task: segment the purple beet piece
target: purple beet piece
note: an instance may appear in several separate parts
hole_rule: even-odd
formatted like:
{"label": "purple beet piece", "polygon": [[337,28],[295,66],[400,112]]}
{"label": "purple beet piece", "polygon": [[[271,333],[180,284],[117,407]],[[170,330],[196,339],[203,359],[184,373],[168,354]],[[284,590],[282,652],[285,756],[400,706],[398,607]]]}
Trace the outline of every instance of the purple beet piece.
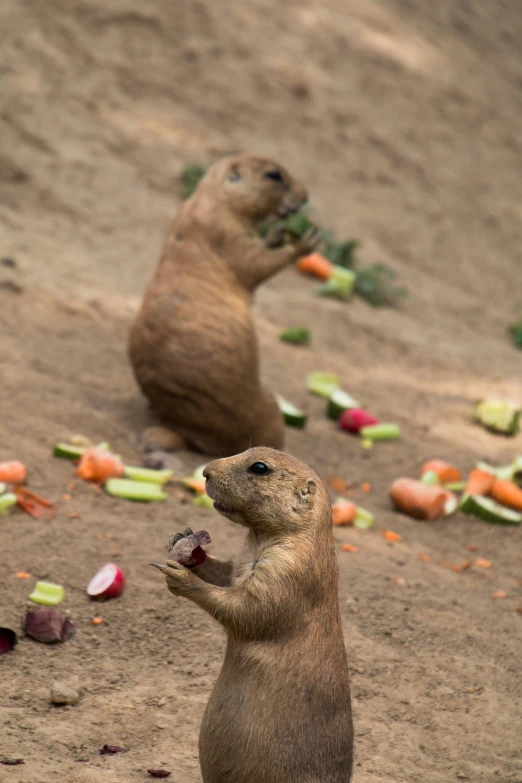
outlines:
{"label": "purple beet piece", "polygon": [[28,611],[26,618],[26,630],[28,634],[37,640],[46,643],[64,642],[72,636],[76,629],[72,622],[64,615],[52,608],[41,608],[34,611]]}
{"label": "purple beet piece", "polygon": [[150,775],[154,778],[165,778],[170,776],[171,772],[165,770],[157,769],[148,769],[147,771],[149,775]]}
{"label": "purple beet piece", "polygon": [[127,752],[127,749],[114,745],[104,745],[100,751],[100,755],[106,755],[110,754],[123,753]]}
{"label": "purple beet piece", "polygon": [[202,530],[185,536],[174,543],[172,535],[169,540],[169,559],[174,560],[183,565],[194,565],[203,562],[204,558],[204,552],[199,548],[203,545],[208,544],[212,541],[208,532]]}

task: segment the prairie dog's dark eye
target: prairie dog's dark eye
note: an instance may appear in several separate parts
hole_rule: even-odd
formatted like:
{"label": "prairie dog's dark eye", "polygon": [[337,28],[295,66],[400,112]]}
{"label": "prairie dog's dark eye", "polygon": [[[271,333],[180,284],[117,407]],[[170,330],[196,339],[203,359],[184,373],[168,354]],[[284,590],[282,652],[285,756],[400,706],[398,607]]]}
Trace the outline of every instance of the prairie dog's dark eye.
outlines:
{"label": "prairie dog's dark eye", "polygon": [[248,472],[249,472],[255,475],[265,475],[269,473],[271,469],[264,463],[259,461],[254,463],[248,468]]}
{"label": "prairie dog's dark eye", "polygon": [[265,178],[270,179],[274,181],[280,182],[284,181],[280,171],[278,170],[272,170],[265,173]]}

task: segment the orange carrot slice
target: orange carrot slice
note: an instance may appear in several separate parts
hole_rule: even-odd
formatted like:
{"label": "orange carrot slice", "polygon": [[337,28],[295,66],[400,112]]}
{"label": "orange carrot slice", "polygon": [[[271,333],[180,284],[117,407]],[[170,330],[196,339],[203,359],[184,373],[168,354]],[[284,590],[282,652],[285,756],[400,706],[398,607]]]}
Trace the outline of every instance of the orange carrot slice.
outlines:
{"label": "orange carrot slice", "polygon": [[312,275],[326,281],[332,274],[333,270],[333,264],[321,254],[317,252],[315,252],[299,259],[297,266],[300,272]]}
{"label": "orange carrot slice", "polygon": [[447,498],[446,492],[442,487],[426,485],[419,481],[408,478],[398,478],[392,484],[389,490],[392,501],[397,509],[417,519],[430,520],[440,519],[444,517]]}
{"label": "orange carrot slice", "polygon": [[488,560],[484,558],[477,558],[474,564],[479,567],[486,568],[491,568],[492,564],[491,561]]}
{"label": "orange carrot slice", "polygon": [[371,484],[368,482],[364,482],[361,486],[363,493],[367,494],[371,492]]}
{"label": "orange carrot slice", "polygon": [[354,545],[348,544],[342,544],[341,549],[343,551],[347,552],[354,553],[358,552],[358,547]]}
{"label": "orange carrot slice", "polygon": [[14,574],[15,578],[20,579],[27,579],[32,577],[32,575],[30,573],[21,571]]}
{"label": "orange carrot slice", "polygon": [[502,590],[499,590],[491,594],[490,598],[493,599],[502,599],[507,597],[507,592]]}
{"label": "orange carrot slice", "polygon": [[390,542],[399,542],[402,540],[400,535],[393,531],[389,530],[384,530],[386,531],[382,531],[382,533],[385,539]]}
{"label": "orange carrot slice", "polygon": [[26,478],[26,468],[22,462],[14,460],[6,462],[0,463],[0,482],[12,484],[22,484]]}
{"label": "orange carrot slice", "polygon": [[77,476],[87,481],[97,482],[104,481],[110,478],[118,478],[123,476],[124,472],[124,465],[118,457],[110,452],[96,447],[90,447],[83,453],[76,471]]}
{"label": "orange carrot slice", "polygon": [[465,489],[464,494],[483,495],[489,494],[495,480],[495,476],[493,474],[479,468],[475,468],[470,473],[468,477]]}
{"label": "orange carrot slice", "polygon": [[498,502],[504,505],[517,510],[522,510],[522,489],[518,487],[515,483],[506,479],[495,479],[490,490],[491,497]]}
{"label": "orange carrot slice", "polygon": [[442,484],[444,484],[461,481],[462,477],[461,473],[458,468],[445,461],[438,459],[433,459],[424,463],[421,468],[421,476],[425,474],[428,470],[434,472],[439,478]]}
{"label": "orange carrot slice", "polygon": [[40,519],[51,520],[54,516],[56,512],[56,506],[50,501],[32,492],[25,488],[17,487],[13,490],[17,498],[17,504],[25,511],[34,518]]}
{"label": "orange carrot slice", "polygon": [[349,500],[342,502],[337,502],[332,505],[332,512],[333,524],[337,526],[348,525],[352,525],[357,515],[357,505]]}
{"label": "orange carrot slice", "polygon": [[427,554],[421,553],[418,555],[418,559],[422,562],[426,562],[424,563],[430,562],[431,559]]}

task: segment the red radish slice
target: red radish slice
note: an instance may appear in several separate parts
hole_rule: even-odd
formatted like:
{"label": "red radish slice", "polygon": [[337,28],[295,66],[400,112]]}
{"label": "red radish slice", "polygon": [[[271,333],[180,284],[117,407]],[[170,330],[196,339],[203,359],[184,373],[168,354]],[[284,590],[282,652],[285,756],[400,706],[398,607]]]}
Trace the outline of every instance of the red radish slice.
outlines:
{"label": "red radish slice", "polygon": [[362,427],[374,425],[379,423],[376,417],[363,409],[357,408],[344,410],[339,419],[339,427],[350,433],[357,434]]}
{"label": "red radish slice", "polygon": [[113,563],[108,563],[101,569],[100,569],[90,581],[87,587],[87,593],[90,597],[97,598],[113,598],[119,596],[123,591],[125,584],[125,578],[123,573],[119,567]]}

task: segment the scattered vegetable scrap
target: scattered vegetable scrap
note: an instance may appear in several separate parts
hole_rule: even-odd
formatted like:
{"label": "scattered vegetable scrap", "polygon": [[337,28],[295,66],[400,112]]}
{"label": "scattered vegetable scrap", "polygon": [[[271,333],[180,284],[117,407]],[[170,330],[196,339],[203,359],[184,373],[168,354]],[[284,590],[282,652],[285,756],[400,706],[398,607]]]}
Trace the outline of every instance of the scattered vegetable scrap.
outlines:
{"label": "scattered vegetable scrap", "polygon": [[335,476],[330,479],[327,479],[326,482],[334,491],[339,492],[345,492],[347,489],[347,485],[345,481],[337,476]]}
{"label": "scattered vegetable scrap", "polygon": [[159,769],[148,769],[147,771],[149,775],[150,775],[154,778],[166,778],[170,776],[171,772],[165,770]]}
{"label": "scattered vegetable scrap", "polygon": [[518,487],[515,483],[509,480],[498,478],[494,480],[490,490],[490,494],[493,499],[502,504],[516,510],[522,510],[522,489]]}
{"label": "scattered vegetable scrap", "polygon": [[27,579],[32,577],[32,575],[30,573],[21,571],[14,574],[15,578],[22,579]]}
{"label": "scattered vegetable scrap", "polygon": [[439,459],[433,459],[424,463],[421,468],[421,478],[426,472],[431,471],[437,475],[441,484],[447,484],[453,482],[460,482],[462,479],[462,475],[458,468],[451,464]]}
{"label": "scattered vegetable scrap", "polygon": [[104,618],[102,617],[94,617],[91,622],[91,624],[95,626],[100,625],[104,622]]}
{"label": "scattered vegetable scrap", "polygon": [[363,493],[367,494],[371,492],[371,485],[369,482],[365,482],[361,485],[361,489]]}
{"label": "scattered vegetable scrap", "polygon": [[315,252],[303,257],[298,261],[297,266],[300,272],[314,276],[322,280],[328,280],[331,276],[334,269],[334,265],[320,253]]}
{"label": "scattered vegetable scrap", "polygon": [[507,597],[507,592],[502,590],[499,590],[491,594],[490,598],[493,599],[502,599]]}
{"label": "scattered vegetable scrap", "polygon": [[29,610],[26,616],[25,627],[28,634],[38,641],[45,643],[66,642],[75,632],[75,626],[67,617],[56,610],[51,608],[41,608],[33,611]]}
{"label": "scattered vegetable scrap", "polygon": [[358,551],[358,547],[354,545],[348,544],[347,545],[346,543],[341,545],[341,550],[347,552],[353,553],[357,553]]}
{"label": "scattered vegetable scrap", "polygon": [[0,655],[4,654],[12,650],[17,643],[17,635],[15,631],[9,628],[5,627],[0,627]]}
{"label": "scattered vegetable scrap", "polygon": [[299,429],[304,429],[306,426],[308,416],[292,404],[279,395],[276,395],[276,399],[286,424]]}
{"label": "scattered vegetable scrap", "polygon": [[402,541],[402,539],[400,535],[393,531],[389,530],[385,530],[381,533],[388,542],[393,542],[397,543]]}
{"label": "scattered vegetable scrap", "polygon": [[18,765],[25,764],[25,762],[22,758],[11,759],[3,758],[5,759],[0,759],[0,764],[8,766],[14,766]]}
{"label": "scattered vegetable scrap", "polygon": [[338,526],[349,525],[353,524],[357,515],[357,505],[349,500],[340,499],[332,505],[332,511],[333,525]]}
{"label": "scattered vegetable scrap", "polygon": [[492,566],[492,562],[484,558],[477,558],[475,561],[474,565],[483,568],[491,568]]}
{"label": "scattered vegetable scrap", "polygon": [[419,555],[418,553],[418,558],[420,561],[425,563],[430,562],[431,559],[427,554],[421,553]]}
{"label": "scattered vegetable scrap", "polygon": [[17,503],[17,495],[13,493],[7,493],[0,495],[0,515],[7,515],[11,507]]}
{"label": "scattered vegetable scrap", "polygon": [[415,518],[430,521],[443,518],[445,514],[446,504],[448,499],[445,491],[442,487],[426,485],[414,479],[406,478],[398,478],[392,484],[389,490],[392,501],[397,509]]}
{"label": "scattered vegetable scrap", "polygon": [[56,508],[55,504],[23,487],[14,487],[14,494],[16,495],[17,503],[24,511],[34,518],[48,521],[52,520],[56,512]]}
{"label": "scattered vegetable scrap", "polygon": [[398,425],[391,423],[380,423],[378,424],[364,426],[359,430],[359,434],[364,440],[379,441],[400,439],[401,435],[400,429]]}
{"label": "scattered vegetable scrap", "polygon": [[199,494],[192,500],[192,504],[203,508],[212,509],[214,508],[214,501],[206,494]]}
{"label": "scattered vegetable scrap", "polygon": [[124,466],[120,458],[109,451],[96,447],[90,447],[84,451],[82,455],[76,471],[77,476],[87,481],[102,482],[112,478],[121,478],[124,474]]}
{"label": "scattered vegetable scrap", "polygon": [[348,432],[354,434],[358,434],[363,427],[378,424],[378,419],[363,409],[359,408],[353,408],[351,409],[346,409],[341,414],[339,420],[339,427]]}
{"label": "scattered vegetable scrap", "polygon": [[404,585],[406,584],[406,580],[404,577],[396,576],[393,580],[394,583],[400,585]]}
{"label": "scattered vegetable scrap", "polygon": [[302,326],[298,327],[293,327],[285,330],[280,333],[279,337],[281,341],[297,345],[308,345],[311,341],[311,335],[310,331],[307,327]]}
{"label": "scattered vegetable scrap", "polygon": [[57,605],[63,601],[65,596],[65,591],[63,586],[43,581],[38,581],[35,586],[32,592],[28,597],[32,602],[49,606]]}
{"label": "scattered vegetable scrap", "polygon": [[330,296],[343,299],[349,298],[353,291],[356,280],[356,274],[351,270],[340,266],[334,265],[330,276],[321,285],[316,288],[316,294],[323,296]]}
{"label": "scattered vegetable scrap", "polygon": [[128,749],[123,748],[119,746],[113,745],[104,745],[100,751],[100,755],[107,755],[120,753],[124,753],[128,752]]}
{"label": "scattered vegetable scrap", "polygon": [[10,484],[21,484],[25,481],[27,473],[25,466],[22,462],[14,460],[0,463],[0,481]]}
{"label": "scattered vegetable scrap", "polygon": [[168,496],[162,489],[158,483],[154,483],[129,479],[108,478],[104,486],[106,492],[111,495],[120,498],[136,501],[149,502],[166,500]]}
{"label": "scattered vegetable scrap", "polygon": [[485,495],[489,494],[495,480],[494,475],[489,472],[478,467],[470,471],[464,491],[465,495]]}
{"label": "scattered vegetable scrap", "polygon": [[115,563],[108,563],[96,573],[90,581],[87,587],[87,593],[91,598],[104,599],[108,599],[117,597],[123,592],[125,585],[125,577],[123,572]]}
{"label": "scattered vegetable scrap", "polygon": [[460,510],[464,513],[476,516],[486,521],[494,523],[517,524],[522,524],[522,514],[517,512],[502,505],[491,498],[478,495],[466,495],[461,499]]}
{"label": "scattered vegetable scrap", "polygon": [[480,400],[475,406],[473,413],[474,419],[490,431],[508,436],[513,436],[518,433],[521,414],[522,410],[518,405],[500,400],[489,400]]}
{"label": "scattered vegetable scrap", "polygon": [[306,387],[309,392],[318,396],[324,397],[328,399],[333,391],[340,388],[340,379],[338,375],[322,372],[311,372],[306,379]]}
{"label": "scattered vegetable scrap", "polygon": [[340,419],[346,411],[348,411],[359,408],[359,402],[346,392],[339,388],[332,391],[328,398],[327,412],[327,417],[340,423]]}
{"label": "scattered vegetable scrap", "polygon": [[173,471],[168,469],[161,470],[142,467],[129,466],[125,465],[124,468],[124,476],[135,481],[140,481],[148,483],[156,483],[162,485],[166,483],[173,475]]}
{"label": "scattered vegetable scrap", "polygon": [[358,529],[368,529],[374,524],[374,516],[369,511],[342,497],[338,497],[332,505],[332,517],[334,526],[352,525]]}

